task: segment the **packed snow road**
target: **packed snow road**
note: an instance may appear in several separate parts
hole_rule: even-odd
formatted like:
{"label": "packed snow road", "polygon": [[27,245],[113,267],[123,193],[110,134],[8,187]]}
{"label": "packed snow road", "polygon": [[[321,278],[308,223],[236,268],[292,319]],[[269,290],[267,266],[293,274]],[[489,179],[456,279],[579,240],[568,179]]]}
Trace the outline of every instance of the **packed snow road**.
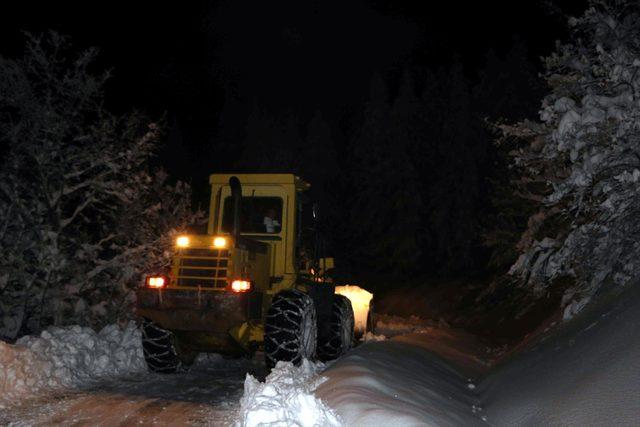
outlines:
{"label": "packed snow road", "polygon": [[[39,336],[24,337],[14,345],[0,343],[0,425],[26,426],[51,425],[93,425],[110,426],[135,425],[231,425],[237,422],[247,426],[270,419],[295,422],[302,418],[320,425],[340,425],[330,409],[313,396],[314,391],[323,381],[321,364],[309,364],[299,368],[284,366],[275,369],[265,382],[265,371],[259,357],[252,359],[225,359],[218,355],[201,355],[188,372],[168,375],[148,373],[141,354],[139,329],[132,322],[123,329],[112,325],[99,332],[80,327],[50,328]],[[420,319],[387,318],[380,322],[381,331],[388,336],[424,331],[425,323]],[[383,340],[383,336],[369,336],[370,341]]]}
{"label": "packed snow road", "polygon": [[[97,333],[78,328],[50,329],[40,337],[28,337],[14,346],[0,344],[0,425],[28,426],[35,425],[208,425],[332,427],[353,426],[410,426],[613,425],[637,425],[640,403],[638,398],[640,347],[640,287],[636,286],[610,293],[563,325],[542,333],[522,347],[495,360],[496,354],[476,337],[448,328],[446,323],[388,317],[378,322],[378,333],[388,337],[368,335],[368,341],[328,366],[304,361],[300,367],[280,361],[267,377],[257,360],[225,360],[218,356],[201,357],[189,373],[163,375],[147,373],[140,356],[139,331],[131,325],[119,332],[114,326]],[[105,372],[118,372],[118,376],[105,376]]]}
{"label": "packed snow road", "polygon": [[[407,425],[422,420],[431,420],[434,425],[482,423],[481,414],[475,414],[476,397],[469,394],[468,379],[485,369],[482,347],[475,338],[423,319],[382,316],[378,324],[380,335],[367,334],[367,342],[329,366],[305,361],[299,368],[287,363],[278,366],[266,377],[260,358],[227,360],[218,355],[201,355],[189,371],[170,375],[148,373],[142,357],[139,331],[133,323],[122,329],[112,325],[98,332],[78,327],[50,328],[38,337],[24,337],[16,345],[0,344],[0,425],[27,426],[61,425],[66,426],[189,425],[238,426],[251,427],[271,423],[275,425],[330,426],[380,424]],[[430,391],[415,381],[416,375],[425,377]],[[455,364],[459,372],[449,367],[447,363]],[[398,338],[387,342],[385,336]]]}
{"label": "packed snow road", "polygon": [[105,380],[71,391],[58,391],[40,398],[27,399],[18,406],[0,410],[0,425],[25,426],[47,426],[51,425],[74,426],[108,426],[155,425],[159,426],[202,425],[218,426],[232,424],[237,415],[240,399],[243,393],[243,385],[247,372],[262,380],[264,376],[263,368],[257,361],[244,359],[226,360],[217,355],[201,357],[189,372],[167,375],[148,373],[138,373],[122,378]]}

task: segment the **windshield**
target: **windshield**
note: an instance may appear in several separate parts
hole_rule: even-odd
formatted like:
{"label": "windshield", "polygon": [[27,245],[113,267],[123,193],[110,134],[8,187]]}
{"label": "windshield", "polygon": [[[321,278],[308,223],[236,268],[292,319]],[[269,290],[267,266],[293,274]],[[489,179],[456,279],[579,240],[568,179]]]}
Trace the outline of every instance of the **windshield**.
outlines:
{"label": "windshield", "polygon": [[[250,197],[242,197],[241,201],[240,224],[240,233],[267,233],[276,234],[281,231],[282,221],[282,199],[278,197],[261,197],[254,196]],[[233,199],[229,196],[224,199],[223,214],[222,231],[231,233],[233,230]]]}

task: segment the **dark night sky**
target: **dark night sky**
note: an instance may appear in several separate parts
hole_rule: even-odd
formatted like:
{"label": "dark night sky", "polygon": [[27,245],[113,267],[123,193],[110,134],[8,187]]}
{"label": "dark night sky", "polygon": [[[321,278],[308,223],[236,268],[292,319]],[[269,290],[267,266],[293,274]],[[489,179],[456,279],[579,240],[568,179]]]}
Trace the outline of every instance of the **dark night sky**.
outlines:
{"label": "dark night sky", "polygon": [[[37,34],[51,29],[70,36],[77,48],[99,47],[99,68],[111,68],[113,76],[106,88],[106,106],[118,114],[140,109],[152,120],[163,119],[168,127],[163,147],[151,165],[163,165],[173,178],[190,182],[195,206],[207,206],[209,197],[208,175],[214,172],[293,170],[314,183],[315,198],[323,200],[334,217],[333,244],[354,274],[372,271],[368,254],[390,243],[386,231],[362,244],[371,224],[361,221],[360,211],[352,212],[351,200],[359,200],[358,209],[383,217],[389,224],[404,224],[400,231],[408,250],[420,255],[401,272],[407,276],[416,267],[420,273],[472,270],[486,261],[480,238],[482,219],[492,212],[491,181],[502,177],[490,133],[483,127],[489,114],[515,120],[534,115],[543,91],[531,67],[541,69],[539,58],[551,54],[556,40],[565,39],[565,14],[582,14],[588,0],[570,0],[503,2],[425,2],[378,0],[252,1],[204,1],[175,2],[99,0],[54,2],[19,2],[17,8],[0,15],[0,56],[19,57],[26,41],[22,30]],[[430,117],[402,128],[404,122],[376,121],[380,114],[409,79]],[[404,210],[384,209],[388,206],[406,206],[417,220],[404,222]],[[375,93],[385,93],[390,92],[371,109]],[[375,146],[379,149],[365,163],[361,157]],[[395,132],[393,141],[371,136]],[[385,194],[372,178],[377,177],[388,190]],[[491,50],[495,54],[485,70],[486,58]],[[522,57],[522,42],[530,58]],[[415,168],[396,168],[402,162]],[[415,170],[409,178],[400,171]],[[399,254],[393,261],[405,261]]]}
{"label": "dark night sky", "polygon": [[[260,98],[263,102],[294,106],[320,106],[334,109],[366,89],[372,69],[384,69],[404,61],[432,64],[446,62],[456,53],[471,71],[481,65],[487,49],[505,50],[516,35],[526,41],[534,57],[547,53],[553,46],[553,41],[562,35],[562,21],[549,12],[555,7],[541,1],[515,2],[450,2],[436,7],[431,2],[391,1],[380,0],[367,2],[312,1],[254,2],[239,1],[219,2],[193,1],[186,3],[142,1],[133,2],[20,2],[17,8],[1,17],[1,54],[8,55],[19,53],[23,43],[22,30],[37,32],[52,28],[71,36],[79,46],[100,46],[104,62],[114,67],[113,91],[117,93],[118,103],[162,110],[164,106],[150,101],[164,98],[156,85],[175,69],[190,70],[192,78],[202,79],[205,72],[210,71],[212,80],[222,74],[226,85],[231,83],[241,95]],[[583,10],[585,1],[554,1],[564,10],[572,12]]]}
{"label": "dark night sky", "polygon": [[[304,120],[318,110],[333,122],[363,103],[373,71],[378,70],[392,76],[406,64],[430,66],[446,65],[458,57],[471,79],[482,66],[488,49],[506,52],[515,36],[525,41],[533,59],[550,52],[555,40],[563,36],[563,21],[554,10],[560,7],[564,12],[577,13],[584,9],[586,1],[526,2],[443,2],[436,6],[434,2],[390,1],[295,1],[267,2],[226,1],[157,2],[144,0],[132,2],[106,1],[84,2],[20,2],[18,8],[0,16],[0,55],[19,55],[24,42],[21,30],[37,33],[50,28],[71,36],[80,47],[99,46],[103,65],[113,68],[113,78],[107,87],[108,105],[119,112],[137,108],[156,116],[168,112],[169,117],[176,116],[193,135],[209,135],[218,131],[220,112],[233,103],[245,111],[254,103],[270,110],[294,111]],[[198,151],[207,149],[207,137],[185,139],[184,144]]]}

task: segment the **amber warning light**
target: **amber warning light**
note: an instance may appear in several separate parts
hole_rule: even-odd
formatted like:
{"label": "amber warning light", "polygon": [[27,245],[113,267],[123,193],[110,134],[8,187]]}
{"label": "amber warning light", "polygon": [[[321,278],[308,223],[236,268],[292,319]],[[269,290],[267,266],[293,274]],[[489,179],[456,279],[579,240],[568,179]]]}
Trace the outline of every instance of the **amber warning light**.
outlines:
{"label": "amber warning light", "polygon": [[148,287],[157,289],[164,288],[166,285],[166,278],[162,276],[148,276],[146,279],[146,283]]}
{"label": "amber warning light", "polygon": [[231,285],[231,290],[235,292],[246,292],[250,290],[251,288],[251,282],[244,280],[234,280]]}

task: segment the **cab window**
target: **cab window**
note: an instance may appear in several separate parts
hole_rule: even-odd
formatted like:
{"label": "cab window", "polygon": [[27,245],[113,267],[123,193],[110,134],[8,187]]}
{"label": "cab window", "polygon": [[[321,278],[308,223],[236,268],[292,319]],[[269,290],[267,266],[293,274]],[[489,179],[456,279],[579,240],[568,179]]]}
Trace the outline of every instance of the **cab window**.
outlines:
{"label": "cab window", "polygon": [[[281,198],[277,197],[263,197],[253,196],[251,197],[242,197],[241,201],[240,218],[240,232],[262,234],[262,233],[275,234],[280,233],[282,226],[282,210],[283,202]],[[231,233],[233,229],[233,198],[229,196],[224,199],[223,214],[222,231]]]}

